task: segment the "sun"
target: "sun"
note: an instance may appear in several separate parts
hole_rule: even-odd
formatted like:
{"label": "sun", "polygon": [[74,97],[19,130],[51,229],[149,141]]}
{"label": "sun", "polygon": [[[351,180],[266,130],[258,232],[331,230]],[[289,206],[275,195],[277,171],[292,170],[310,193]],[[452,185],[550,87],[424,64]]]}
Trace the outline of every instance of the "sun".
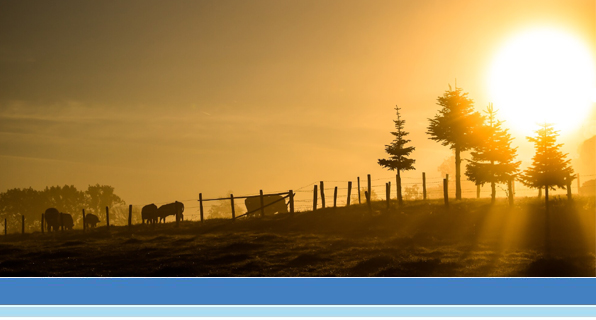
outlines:
{"label": "sun", "polygon": [[521,134],[530,135],[537,129],[536,123],[551,123],[564,134],[579,126],[593,107],[595,87],[595,76],[594,59],[589,49],[578,39],[560,30],[543,28],[526,31],[509,40],[497,54],[493,61],[488,78],[490,99],[508,127]]}

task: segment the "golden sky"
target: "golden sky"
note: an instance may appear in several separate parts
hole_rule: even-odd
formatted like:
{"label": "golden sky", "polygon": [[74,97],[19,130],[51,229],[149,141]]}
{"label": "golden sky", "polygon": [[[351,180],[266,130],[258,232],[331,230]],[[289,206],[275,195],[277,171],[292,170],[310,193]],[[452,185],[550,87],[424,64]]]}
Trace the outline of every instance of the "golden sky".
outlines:
{"label": "golden sky", "polygon": [[[561,29],[582,40],[592,53],[596,52],[596,7],[594,1],[511,1],[505,0],[437,1],[273,1],[0,1],[0,192],[13,188],[71,184],[83,189],[96,183],[112,185],[127,202],[137,204],[196,198],[200,192],[207,196],[222,196],[229,190],[243,194],[293,189],[318,180],[354,180],[369,173],[376,177],[393,175],[376,164],[392,137],[395,104],[400,106],[413,144],[417,171],[407,174],[438,176],[437,168],[451,151],[428,139],[425,128],[438,109],[435,99],[456,81],[475,100],[478,111],[488,105],[487,73],[497,51],[512,37],[526,29],[545,26]],[[595,113],[572,132],[565,133],[565,150],[575,159],[578,145],[595,133]],[[533,150],[521,135],[512,144],[520,147],[522,166],[528,165]]]}

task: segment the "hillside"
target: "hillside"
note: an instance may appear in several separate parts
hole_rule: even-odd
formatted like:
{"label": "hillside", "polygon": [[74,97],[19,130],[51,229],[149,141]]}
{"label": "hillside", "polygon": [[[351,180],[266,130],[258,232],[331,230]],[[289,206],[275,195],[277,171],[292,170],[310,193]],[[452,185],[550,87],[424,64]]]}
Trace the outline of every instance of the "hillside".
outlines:
{"label": "hillside", "polygon": [[544,204],[536,199],[517,200],[515,208],[510,208],[503,199],[491,208],[488,200],[466,200],[452,203],[446,209],[440,201],[413,201],[398,209],[385,210],[385,202],[373,202],[373,214],[363,205],[296,213],[293,218],[285,213],[260,219],[208,220],[204,222],[182,222],[177,229],[174,223],[156,225],[133,225],[129,232],[129,227],[100,227],[84,233],[80,230],[53,234],[13,234],[0,238],[0,276],[84,276],[101,277],[140,276],[144,277],[161,276],[407,276],[595,276],[595,240],[594,197],[577,199],[569,204],[566,200],[553,200],[550,227],[552,252],[546,253],[544,247]]}

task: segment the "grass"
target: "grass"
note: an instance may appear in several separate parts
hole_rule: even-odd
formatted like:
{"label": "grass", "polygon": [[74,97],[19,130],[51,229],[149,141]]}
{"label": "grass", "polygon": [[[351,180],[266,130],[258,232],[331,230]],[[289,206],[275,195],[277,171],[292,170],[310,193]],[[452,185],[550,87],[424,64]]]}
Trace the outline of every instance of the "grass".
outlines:
{"label": "grass", "polygon": [[14,234],[3,237],[0,243],[0,276],[82,276],[86,277],[223,276],[288,276],[328,277],[339,276],[419,277],[436,276],[458,277],[495,276],[595,276],[595,211],[593,198],[552,201],[549,227],[550,249],[545,246],[545,223],[544,204],[536,199],[519,199],[511,209],[503,199],[493,206],[486,200],[452,201],[447,209],[438,201],[411,201],[398,209],[385,210],[385,202],[374,202],[372,215],[365,204],[342,208],[329,208],[310,212],[276,215],[262,219],[224,220],[217,219],[201,222],[182,222],[177,229],[174,223],[125,227],[100,227],[84,233],[80,230],[50,234]]}

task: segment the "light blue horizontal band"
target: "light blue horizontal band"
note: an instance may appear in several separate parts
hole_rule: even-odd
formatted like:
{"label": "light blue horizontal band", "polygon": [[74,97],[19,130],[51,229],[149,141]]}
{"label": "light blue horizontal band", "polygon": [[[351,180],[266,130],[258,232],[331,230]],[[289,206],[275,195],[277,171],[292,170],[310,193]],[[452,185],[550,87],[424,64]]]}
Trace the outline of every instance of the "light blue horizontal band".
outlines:
{"label": "light blue horizontal band", "polygon": [[596,307],[589,306],[554,306],[550,307],[542,306],[441,306],[327,306],[208,306],[106,306],[101,307],[95,306],[84,307],[80,306],[22,306],[14,307],[2,306],[0,310],[0,317],[143,317],[374,317],[501,317],[596,317]]}

